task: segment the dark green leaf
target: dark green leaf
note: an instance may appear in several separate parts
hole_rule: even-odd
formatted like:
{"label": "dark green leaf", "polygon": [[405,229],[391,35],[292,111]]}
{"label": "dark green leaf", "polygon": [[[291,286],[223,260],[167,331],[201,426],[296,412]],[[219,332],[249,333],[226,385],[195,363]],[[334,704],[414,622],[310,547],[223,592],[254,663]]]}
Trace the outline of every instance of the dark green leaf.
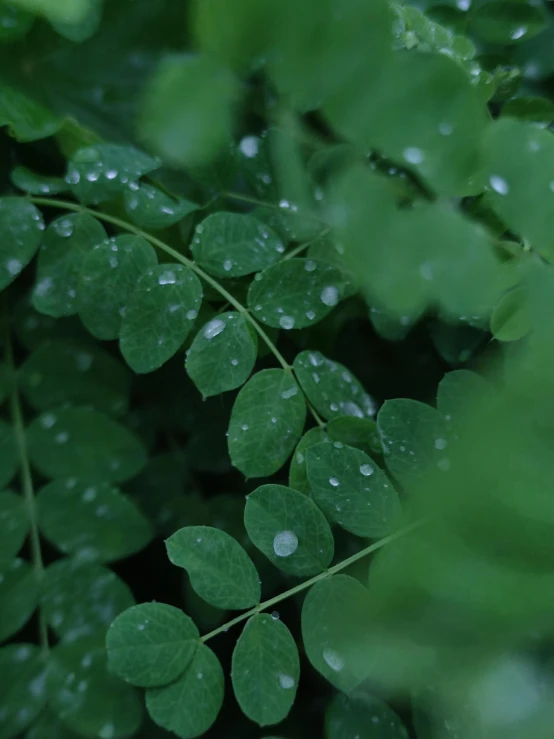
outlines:
{"label": "dark green leaf", "polygon": [[478,4],[471,14],[471,31],[479,38],[486,42],[493,44],[506,44],[527,41],[545,29],[547,16],[544,6],[530,2],[523,2],[519,0],[488,0],[488,2]]}
{"label": "dark green leaf", "polygon": [[86,255],[98,244],[106,239],[106,233],[101,223],[90,215],[78,213],[65,215],[53,221],[46,230],[43,243],[39,253],[37,269],[37,282],[33,291],[33,305],[38,311],[55,317],[68,316],[77,312],[77,295],[79,276]]}
{"label": "dark green leaf", "polygon": [[126,584],[108,569],[100,565],[85,562],[72,558],[64,558],[47,567],[44,576],[41,605],[46,622],[64,642],[69,643],[88,637],[94,637],[102,644],[107,628],[117,615],[134,604],[134,598]]}
{"label": "dark green leaf", "polygon": [[0,567],[4,567],[4,563],[10,562],[19,551],[28,533],[30,526],[27,510],[22,496],[9,492],[2,492],[0,495],[0,530],[3,534],[0,538]]}
{"label": "dark green leaf", "polygon": [[88,0],[87,7],[87,14],[78,22],[70,22],[51,20],[51,24],[60,35],[76,43],[80,43],[91,37],[98,31],[102,18],[103,4],[105,0]]}
{"label": "dark green leaf", "polygon": [[199,206],[185,199],[176,200],[158,188],[145,184],[131,183],[125,193],[125,208],[131,220],[142,228],[155,230],[167,228],[177,223],[191,213],[197,210]]}
{"label": "dark green leaf", "polygon": [[251,216],[233,213],[220,212],[209,216],[197,226],[191,247],[196,261],[211,274],[220,277],[237,277],[261,271],[278,262],[285,248],[277,235],[272,229]]}
{"label": "dark green leaf", "polygon": [[360,418],[372,417],[375,413],[375,403],[365,391],[357,379],[341,364],[328,359],[318,351],[304,351],[296,356],[293,365],[294,370],[300,384],[309,400],[318,412],[328,419],[336,418],[342,416],[352,416]]}
{"label": "dark green leaf", "polygon": [[193,658],[198,646],[198,630],[192,620],[179,609],[169,605],[158,603],[143,603],[129,609],[118,616],[109,628],[106,639],[109,670],[121,678],[135,685],[143,687],[154,687],[170,683],[183,673]]}
{"label": "dark green leaf", "polygon": [[28,621],[38,604],[39,596],[39,585],[36,571],[22,559],[17,558],[9,564],[2,564],[0,572],[0,602],[2,606],[0,613],[0,642],[5,640],[17,632]]}
{"label": "dark green leaf", "polygon": [[223,703],[224,691],[224,674],[218,659],[206,645],[200,644],[193,660],[186,671],[176,681],[165,687],[147,689],[146,695],[146,705],[151,718],[161,727],[176,734],[181,739],[192,739],[205,733],[215,721]]}
{"label": "dark green leaf", "polygon": [[400,505],[397,493],[386,476],[370,457],[360,450],[344,445],[340,442],[324,442],[311,447],[307,452],[307,472],[314,499],[330,518],[347,530],[359,536],[377,538],[391,533],[400,512]]}
{"label": "dark green leaf", "polygon": [[323,571],[331,562],[334,552],[333,536],[326,519],[317,506],[305,495],[289,488],[279,485],[270,484],[261,486],[247,496],[247,501],[244,513],[244,521],[249,537],[256,547],[262,551],[275,566],[287,573],[299,576],[310,576]]}
{"label": "dark green leaf", "polygon": [[168,557],[172,563],[187,570],[194,590],[207,602],[219,608],[238,609],[249,608],[259,602],[261,593],[259,576],[249,556],[236,540],[223,531],[208,526],[189,526],[179,530],[166,541]]}
{"label": "dark green leaf", "polygon": [[126,312],[129,301],[140,277],[157,264],[157,254],[146,240],[134,235],[121,235],[98,244],[84,258],[80,273],[77,300],[77,306],[80,317],[87,329],[99,339],[114,339],[119,337],[122,319]]}
{"label": "dark green leaf", "polygon": [[53,135],[61,128],[62,120],[22,91],[5,83],[0,78],[0,126],[8,126],[10,134],[18,140],[23,142],[39,140]]}
{"label": "dark green leaf", "polygon": [[67,191],[68,187],[63,178],[41,175],[23,166],[16,166],[11,173],[11,179],[14,185],[23,191],[35,195],[53,195]]}
{"label": "dark green leaf", "polygon": [[19,643],[6,646],[0,649],[0,673],[3,677],[0,681],[0,739],[12,739],[17,736],[30,725],[46,704],[47,695],[45,688],[46,666],[40,650],[36,645]]}
{"label": "dark green leaf", "polygon": [[0,419],[0,487],[8,484],[19,468],[19,458],[14,435],[12,427]]}
{"label": "dark green leaf", "polygon": [[311,494],[311,489],[308,480],[307,472],[306,453],[307,449],[327,439],[326,431],[319,427],[315,427],[306,432],[299,442],[292,456],[289,471],[289,486],[305,494]]}
{"label": "dark green leaf", "polygon": [[18,300],[13,309],[14,333],[18,340],[25,348],[31,350],[37,348],[42,343],[49,340],[64,339],[86,341],[90,339],[78,318],[74,316],[56,319],[39,312],[31,305],[31,295],[25,294]]}
{"label": "dark green leaf", "polygon": [[250,618],[237,642],[233,653],[231,674],[235,695],[242,710],[248,718],[262,727],[278,723],[286,717],[295,699],[300,671],[299,657],[295,642],[288,628],[280,621],[267,614],[259,614]]}
{"label": "dark green leaf", "polygon": [[26,35],[33,24],[34,20],[34,15],[9,3],[3,3],[0,6],[0,42],[5,43],[12,42]]}
{"label": "dark green leaf", "polygon": [[120,346],[123,356],[135,372],[142,373],[150,372],[158,368],[174,355],[185,340],[198,314],[202,300],[202,285],[194,273],[185,266],[178,264],[161,264],[147,272],[140,280],[128,303],[121,325]]}
{"label": "dark green leaf", "polygon": [[133,735],[139,727],[142,716],[141,704],[135,689],[108,673],[105,650],[92,641],[85,640],[74,644],[59,644],[52,650],[47,677],[47,687],[50,697],[49,706],[60,719],[71,729],[81,735],[97,737],[101,739],[121,739]]}
{"label": "dark green leaf", "polygon": [[522,120],[547,126],[554,120],[554,103],[546,98],[526,96],[512,98],[502,107],[501,116],[517,118]]}
{"label": "dark green leaf", "polygon": [[343,298],[348,284],[345,275],[331,265],[309,259],[293,258],[279,263],[258,274],[250,286],[248,294],[248,303],[256,318],[266,324],[276,328],[293,329],[306,328],[323,319]]}
{"label": "dark green leaf", "polygon": [[497,340],[505,342],[516,341],[529,333],[532,327],[532,317],[530,311],[529,300],[527,291],[523,288],[518,288],[505,294],[500,302],[495,308],[491,316],[490,327],[491,332]]}
{"label": "dark green leaf", "polygon": [[340,442],[349,446],[360,449],[370,456],[382,456],[382,446],[376,423],[373,419],[365,418],[359,418],[351,416],[343,416],[338,418],[333,419],[327,423],[326,429],[328,436],[331,441]]}
{"label": "dark green leaf", "polygon": [[400,719],[395,712],[390,709],[384,701],[368,692],[361,690],[350,695],[337,694],[330,703],[325,715],[326,739],[351,739],[354,735],[360,739],[408,739],[408,732]]}
{"label": "dark green leaf", "polygon": [[21,199],[9,198],[0,198],[0,291],[12,283],[33,257],[38,249],[42,238],[42,231],[44,227],[42,216],[35,206]]}
{"label": "dark green leaf", "polygon": [[281,468],[293,450],[301,435],[305,422],[306,408],[303,396],[291,374],[279,369],[262,370],[253,376],[240,391],[233,407],[229,428],[229,452],[233,465],[248,477],[258,477],[269,476]]}
{"label": "dark green leaf", "polygon": [[29,356],[19,370],[19,382],[26,399],[32,406],[42,411],[64,405],[89,405],[99,411],[118,416],[124,414],[128,409],[130,389],[130,375],[125,366],[95,345],[64,341],[53,341],[44,343]]}
{"label": "dark green leaf", "polygon": [[80,149],[75,153],[69,162],[65,179],[75,196],[82,202],[86,204],[95,204],[110,199],[126,190],[128,185],[141,177],[159,167],[159,161],[140,151],[131,147],[111,144],[99,144]]}
{"label": "dark green leaf", "polygon": [[42,712],[37,720],[25,735],[25,739],[52,739],[53,736],[57,739],[77,739],[78,735],[64,725],[49,708]]}
{"label": "dark green leaf", "polygon": [[124,427],[98,412],[83,408],[65,408],[53,412],[45,413],[33,421],[28,430],[29,451],[33,464],[46,476],[51,478],[76,476],[86,479],[120,482],[137,474],[143,466],[146,460],[145,450],[141,442]]}
{"label": "dark green leaf", "polygon": [[152,537],[152,526],[131,500],[107,483],[90,484],[86,481],[70,478],[54,480],[40,490],[37,500],[37,514],[42,533],[65,554],[76,554],[81,560],[107,562],[127,557],[145,547]]}
{"label": "dark green leaf", "polygon": [[248,320],[241,314],[233,312],[218,315],[206,324],[197,335],[187,353],[186,370],[204,397],[215,395],[241,386],[249,377],[257,358],[257,338]]}

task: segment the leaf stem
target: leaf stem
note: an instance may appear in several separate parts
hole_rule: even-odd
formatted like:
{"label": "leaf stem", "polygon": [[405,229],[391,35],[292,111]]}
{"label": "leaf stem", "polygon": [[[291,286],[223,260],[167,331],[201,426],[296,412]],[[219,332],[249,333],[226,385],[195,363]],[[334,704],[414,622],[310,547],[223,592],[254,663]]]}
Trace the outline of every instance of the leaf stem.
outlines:
{"label": "leaf stem", "polygon": [[[30,524],[30,540],[33,565],[38,581],[42,580],[44,573],[44,566],[42,556],[33,482],[28,454],[24,422],[17,382],[13,348],[9,326],[9,316],[7,308],[7,300],[4,296],[6,326],[5,341],[5,348],[6,362],[10,375],[12,386],[9,400],[10,410],[18,456],[20,461],[22,490]],[[49,650],[47,627],[42,611],[39,607],[39,633],[41,647],[44,653]]]}
{"label": "leaf stem", "polygon": [[319,574],[276,596],[261,603],[220,626],[202,637],[200,641],[205,642],[235,625],[255,615],[312,586],[318,582],[334,575],[375,551],[409,533],[422,525],[426,520],[421,520],[408,525],[381,539]]}

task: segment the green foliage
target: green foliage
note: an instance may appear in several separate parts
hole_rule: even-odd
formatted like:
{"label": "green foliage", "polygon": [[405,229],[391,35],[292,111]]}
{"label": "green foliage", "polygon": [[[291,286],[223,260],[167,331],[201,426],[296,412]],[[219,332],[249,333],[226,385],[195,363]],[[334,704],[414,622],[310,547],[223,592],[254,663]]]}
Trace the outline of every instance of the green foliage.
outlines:
{"label": "green foliage", "polygon": [[0,3],[0,143],[2,154],[0,213],[0,739],[109,739],[254,735],[259,725],[282,737],[416,739],[551,739],[553,715],[553,423],[553,215],[554,167],[552,75],[553,9],[544,0],[234,0],[5,0]]}

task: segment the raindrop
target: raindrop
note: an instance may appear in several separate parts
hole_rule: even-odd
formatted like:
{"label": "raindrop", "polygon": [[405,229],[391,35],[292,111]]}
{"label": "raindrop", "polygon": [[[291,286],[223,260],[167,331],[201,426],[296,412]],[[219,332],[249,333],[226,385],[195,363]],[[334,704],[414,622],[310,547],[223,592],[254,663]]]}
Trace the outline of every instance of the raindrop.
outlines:
{"label": "raindrop", "polygon": [[159,276],[158,281],[159,285],[171,284],[175,284],[176,280],[176,277],[174,272],[170,270],[166,270]]}
{"label": "raindrop", "polygon": [[279,620],[280,616],[279,612],[275,610],[276,611],[272,611],[271,616],[272,619],[275,620]]}
{"label": "raindrop", "polygon": [[67,442],[69,438],[69,434],[65,432],[59,432],[55,437],[55,441],[60,444],[62,444]]}
{"label": "raindrop", "polygon": [[435,448],[439,450],[442,450],[446,448],[447,444],[447,440],[443,438],[437,438],[434,443]]}
{"label": "raindrop", "polygon": [[449,136],[451,135],[453,131],[453,127],[450,123],[446,122],[443,122],[439,123],[438,128],[439,134],[443,136]]}
{"label": "raindrop", "polygon": [[288,390],[284,390],[281,394],[282,399],[288,399],[294,396],[298,393],[298,387],[295,385],[291,386]]}
{"label": "raindrop", "polygon": [[9,274],[13,276],[14,275],[18,275],[21,271],[23,266],[20,260],[13,258],[6,261],[6,268]]}
{"label": "raindrop", "polygon": [[198,313],[196,310],[192,309],[193,310],[189,310],[186,314],[186,318],[189,320],[195,320],[198,314]]}
{"label": "raindrop", "polygon": [[46,414],[42,417],[41,421],[41,425],[45,428],[51,428],[56,422],[56,417],[52,414]]}
{"label": "raindrop", "polygon": [[424,155],[422,150],[416,147],[407,147],[403,152],[403,156],[405,160],[409,163],[414,165],[421,164],[424,160]]}
{"label": "raindrop", "polygon": [[451,464],[450,460],[446,457],[441,459],[437,462],[437,467],[442,471],[446,471],[450,470]]}
{"label": "raindrop", "polygon": [[293,688],[295,684],[294,678],[288,675],[280,674],[278,678],[280,687],[285,690]]}
{"label": "raindrop", "polygon": [[223,264],[223,269],[228,272],[229,271],[232,269],[233,265],[233,263],[231,259],[226,259]]}
{"label": "raindrop", "polygon": [[291,531],[281,531],[276,534],[273,541],[273,547],[275,554],[279,557],[286,557],[292,555],[298,547],[298,537]]}
{"label": "raindrop", "polygon": [[258,154],[259,144],[259,140],[254,136],[246,136],[240,141],[239,148],[243,155],[249,158],[253,158]]}
{"label": "raindrop", "polygon": [[215,318],[208,323],[205,327],[203,331],[203,335],[208,341],[221,333],[225,328],[225,323],[223,320]]}
{"label": "raindrop", "polygon": [[516,28],[511,32],[510,37],[512,40],[516,40],[521,38],[526,34],[528,29],[524,26],[521,26]]}
{"label": "raindrop", "polygon": [[372,466],[368,464],[364,464],[360,466],[360,472],[362,475],[367,477],[372,475],[374,471]]}
{"label": "raindrop", "polygon": [[330,479],[329,477],[329,484],[334,487],[338,487],[340,484],[339,480],[335,477],[331,477]]}
{"label": "raindrop", "polygon": [[506,180],[501,177],[496,175],[492,175],[489,180],[491,186],[494,191],[501,195],[506,195],[509,191],[509,186]]}
{"label": "raindrop", "polygon": [[294,317],[288,316],[281,316],[279,320],[279,323],[282,328],[288,330],[293,328],[295,324],[295,320]]}
{"label": "raindrop", "polygon": [[309,259],[305,261],[304,267],[305,271],[310,272],[315,271],[317,268],[317,264],[314,260]]}
{"label": "raindrop", "polygon": [[340,654],[334,650],[326,647],[323,651],[323,657],[328,666],[335,672],[339,672],[343,669],[344,665],[344,660]]}
{"label": "raindrop", "polygon": [[321,291],[320,298],[323,303],[330,307],[336,306],[339,301],[339,292],[337,288],[333,286],[327,286]]}

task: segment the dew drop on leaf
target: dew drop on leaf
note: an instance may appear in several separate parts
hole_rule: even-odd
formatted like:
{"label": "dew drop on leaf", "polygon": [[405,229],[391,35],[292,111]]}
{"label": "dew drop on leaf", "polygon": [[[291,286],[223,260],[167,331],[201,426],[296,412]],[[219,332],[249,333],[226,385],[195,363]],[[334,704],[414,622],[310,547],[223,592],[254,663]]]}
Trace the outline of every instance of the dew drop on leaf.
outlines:
{"label": "dew drop on leaf", "polygon": [[298,547],[298,537],[291,531],[281,531],[276,534],[273,543],[273,548],[276,555],[280,557],[286,557],[292,555]]}

